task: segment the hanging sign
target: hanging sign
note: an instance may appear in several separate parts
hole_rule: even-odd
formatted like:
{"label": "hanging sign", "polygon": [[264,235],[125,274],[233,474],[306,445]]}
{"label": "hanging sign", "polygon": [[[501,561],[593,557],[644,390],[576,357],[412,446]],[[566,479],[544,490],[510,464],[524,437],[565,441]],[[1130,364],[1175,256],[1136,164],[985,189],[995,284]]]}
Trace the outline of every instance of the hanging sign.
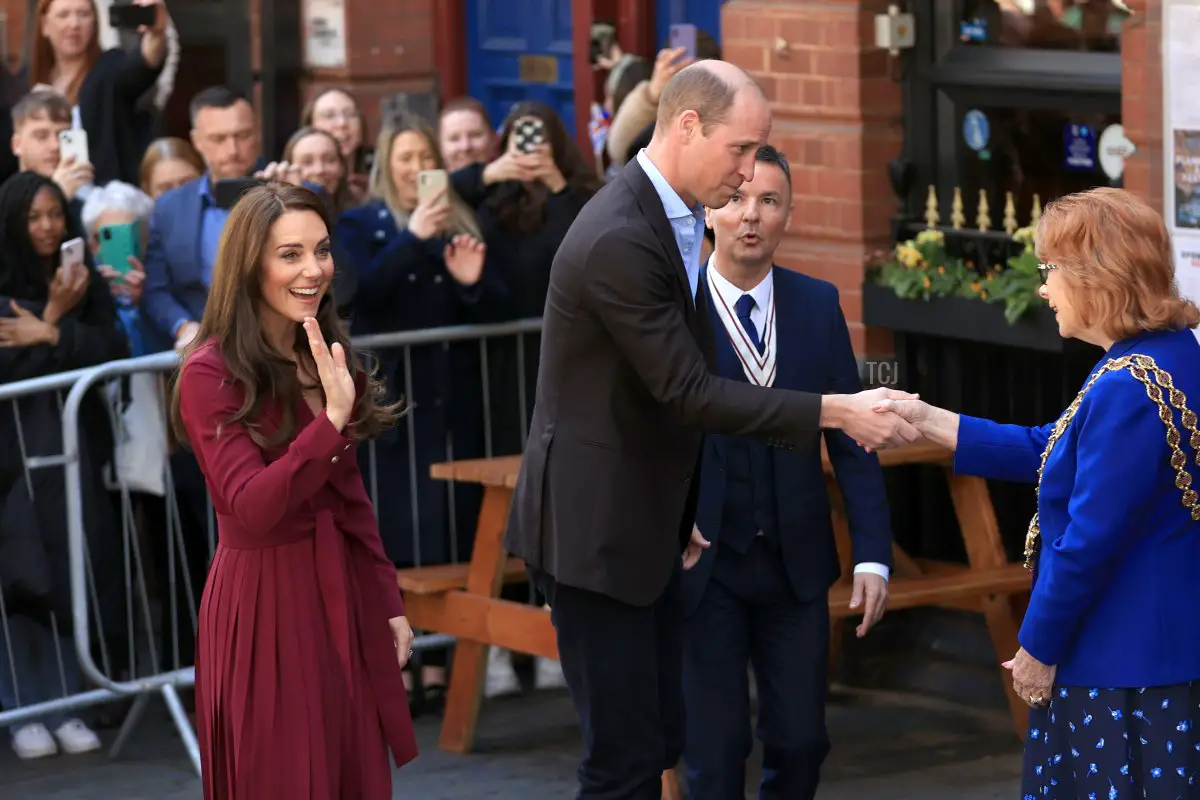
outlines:
{"label": "hanging sign", "polygon": [[1125,136],[1123,125],[1119,124],[1114,124],[1105,128],[1099,139],[1099,160],[1101,168],[1107,177],[1111,180],[1118,180],[1123,174],[1126,159],[1135,152],[1136,148]]}

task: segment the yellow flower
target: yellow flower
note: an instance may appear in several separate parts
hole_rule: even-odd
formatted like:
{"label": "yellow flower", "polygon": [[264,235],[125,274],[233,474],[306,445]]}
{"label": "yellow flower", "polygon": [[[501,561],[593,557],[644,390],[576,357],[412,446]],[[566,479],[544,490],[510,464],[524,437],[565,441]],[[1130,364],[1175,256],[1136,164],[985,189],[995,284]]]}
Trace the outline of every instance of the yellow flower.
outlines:
{"label": "yellow flower", "polygon": [[971,290],[976,293],[979,293],[981,289],[981,284],[978,282],[973,282],[970,286]]}
{"label": "yellow flower", "polygon": [[985,290],[980,293],[980,298],[984,300],[986,300],[988,295],[987,291]]}
{"label": "yellow flower", "polygon": [[913,247],[906,244],[897,247],[896,254],[897,260],[901,263],[910,268],[916,265],[922,258],[921,254]]}
{"label": "yellow flower", "polygon": [[919,245],[932,243],[938,245],[944,244],[944,236],[943,232],[936,230],[930,230],[926,229],[918,233],[916,237],[916,244]]}
{"label": "yellow flower", "polygon": [[944,266],[940,266],[938,269],[938,273],[939,275],[943,275],[945,274],[945,270]]}
{"label": "yellow flower", "polygon": [[924,279],[923,284],[926,289],[930,288],[931,286],[931,280],[927,275]]}

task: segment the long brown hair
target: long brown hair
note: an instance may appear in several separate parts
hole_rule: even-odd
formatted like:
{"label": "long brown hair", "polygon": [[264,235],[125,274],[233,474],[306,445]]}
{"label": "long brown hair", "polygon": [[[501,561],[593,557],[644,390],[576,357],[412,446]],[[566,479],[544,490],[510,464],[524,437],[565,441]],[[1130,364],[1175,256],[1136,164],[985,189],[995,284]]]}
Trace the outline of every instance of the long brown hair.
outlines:
{"label": "long brown hair", "polygon": [[[297,361],[312,375],[317,374],[304,329],[297,323],[291,359],[280,354],[266,342],[259,320],[262,260],[273,226],[288,211],[314,211],[331,230],[326,204],[309,189],[275,182],[253,188],[242,197],[230,213],[220,241],[208,299],[199,330],[184,358],[179,374],[187,367],[187,360],[203,343],[213,340],[234,380],[245,389],[244,405],[221,425],[243,423],[256,443],[263,448],[276,446],[291,439],[295,428],[294,408],[302,393],[296,373]],[[358,392],[347,433],[352,439],[370,439],[395,423],[401,404],[386,405],[384,384],[365,368],[340,326],[332,290],[323,296],[315,316],[326,342],[342,344],[351,373],[365,378],[365,389]],[[258,420],[266,402],[279,402],[282,414],[280,425],[273,435],[264,436]],[[183,444],[189,443],[180,412],[180,380],[173,387],[171,412],[172,428]]]}
{"label": "long brown hair", "polygon": [[[29,68],[30,85],[44,84],[53,85],[52,74],[57,61],[49,40],[43,33],[44,20],[54,0],[38,0],[35,15],[37,22],[37,31]],[[93,31],[85,53],[85,67],[73,80],[64,93],[72,105],[78,103],[80,89],[91,69],[98,61],[102,53],[99,42],[99,21],[95,0],[91,0],[90,4],[93,12]]]}

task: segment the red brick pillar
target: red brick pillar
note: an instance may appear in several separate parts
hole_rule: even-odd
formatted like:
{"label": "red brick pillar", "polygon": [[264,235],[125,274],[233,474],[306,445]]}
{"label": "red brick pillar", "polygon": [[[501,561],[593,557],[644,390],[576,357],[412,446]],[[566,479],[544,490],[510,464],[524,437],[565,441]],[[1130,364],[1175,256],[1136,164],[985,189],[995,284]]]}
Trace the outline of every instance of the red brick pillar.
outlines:
{"label": "red brick pillar", "polygon": [[902,141],[900,85],[889,76],[889,54],[874,47],[874,16],[886,11],[887,1],[773,3],[769,0],[729,0],[722,9],[722,49],[724,58],[746,70],[759,81],[772,103],[773,121],[770,142],[784,151],[792,166],[795,202],[790,233],[780,248],[779,263],[837,284],[858,357],[890,352],[890,337],[885,331],[867,331],[862,324],[861,292],[865,254],[891,245],[890,220],[897,206],[888,175],[888,163],[899,154]]}
{"label": "red brick pillar", "polygon": [[1162,213],[1164,184],[1163,167],[1163,91],[1161,53],[1162,29],[1162,0],[1126,0],[1134,15],[1126,22],[1122,38],[1122,120],[1126,136],[1136,147],[1136,152],[1125,161],[1124,187],[1147,200]]}
{"label": "red brick pillar", "polygon": [[[435,2],[445,3],[451,0],[392,0],[382,3],[371,0],[345,0],[347,62],[345,68],[309,69],[306,99],[316,90],[329,85],[345,85],[354,91],[364,111],[367,138],[370,142],[378,132],[380,99],[398,92],[423,92],[431,89],[434,82]],[[464,38],[459,45],[466,46]]]}

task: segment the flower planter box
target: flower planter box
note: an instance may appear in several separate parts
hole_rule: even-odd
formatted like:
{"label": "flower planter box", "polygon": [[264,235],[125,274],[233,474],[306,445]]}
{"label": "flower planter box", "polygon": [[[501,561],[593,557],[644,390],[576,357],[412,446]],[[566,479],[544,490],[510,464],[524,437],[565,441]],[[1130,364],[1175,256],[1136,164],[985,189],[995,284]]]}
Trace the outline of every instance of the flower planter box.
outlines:
{"label": "flower planter box", "polygon": [[1003,304],[958,297],[932,298],[928,300],[908,300],[899,298],[890,287],[866,282],[862,291],[864,325],[890,329],[897,332],[926,335],[1048,352],[1060,353],[1074,346],[1060,336],[1054,314],[1047,306],[1041,305],[1029,309],[1015,324],[1005,321]]}

